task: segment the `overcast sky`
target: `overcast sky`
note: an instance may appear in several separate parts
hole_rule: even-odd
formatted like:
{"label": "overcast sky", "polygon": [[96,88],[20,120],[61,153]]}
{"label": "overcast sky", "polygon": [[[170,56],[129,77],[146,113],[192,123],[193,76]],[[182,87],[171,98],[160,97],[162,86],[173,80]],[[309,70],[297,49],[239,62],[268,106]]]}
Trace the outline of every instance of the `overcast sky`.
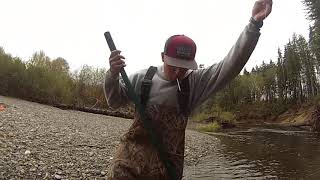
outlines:
{"label": "overcast sky", "polygon": [[[110,52],[103,35],[104,31],[110,31],[117,47],[126,58],[127,63],[126,72],[130,74],[140,69],[146,68],[152,65],[162,65],[160,55],[167,37],[176,34],[184,34],[190,37],[196,42],[198,49],[196,57],[198,64],[203,64],[207,66],[222,60],[234,43],[250,18],[254,0],[26,0],[0,0],[0,44],[7,53],[20,57],[24,60],[28,60],[35,51],[43,50],[51,58],[62,57],[67,60],[72,70],[78,69],[85,64],[102,68],[109,68],[108,59]],[[282,49],[292,36],[293,33],[301,34],[308,39],[308,32],[309,22],[306,18],[305,9],[300,0],[274,0],[272,14],[265,20],[261,36],[257,46],[246,66],[249,71],[254,65],[259,64],[264,60],[268,62],[272,59],[276,62],[278,46]]]}

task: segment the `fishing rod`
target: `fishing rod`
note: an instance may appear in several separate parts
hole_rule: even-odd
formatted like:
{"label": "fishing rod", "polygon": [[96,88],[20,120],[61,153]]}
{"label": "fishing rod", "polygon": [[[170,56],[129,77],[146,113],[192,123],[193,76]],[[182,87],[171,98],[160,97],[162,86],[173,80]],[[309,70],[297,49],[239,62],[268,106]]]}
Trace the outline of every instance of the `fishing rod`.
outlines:
{"label": "fishing rod", "polygon": [[[155,132],[152,127],[151,121],[147,116],[145,112],[145,108],[141,103],[138,97],[135,92],[133,87],[124,69],[125,68],[121,68],[120,73],[127,89],[127,94],[129,97],[134,103],[139,113],[142,120],[143,125],[147,132],[153,145],[157,150],[160,158],[164,164],[164,165],[171,180],[177,180],[177,174],[173,166],[173,165],[165,154],[165,149],[163,145],[160,140],[154,132]],[[111,52],[117,49],[116,48],[116,47],[109,31],[108,31],[104,33],[104,35],[108,45]]]}

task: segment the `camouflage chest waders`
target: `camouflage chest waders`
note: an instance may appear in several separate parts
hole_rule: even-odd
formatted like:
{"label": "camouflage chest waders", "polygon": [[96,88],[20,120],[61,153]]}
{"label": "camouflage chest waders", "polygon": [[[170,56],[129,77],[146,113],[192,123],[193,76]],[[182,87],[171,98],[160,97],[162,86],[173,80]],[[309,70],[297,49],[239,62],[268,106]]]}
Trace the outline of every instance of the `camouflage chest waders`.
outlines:
{"label": "camouflage chest waders", "polygon": [[[112,165],[109,179],[111,180],[118,179],[141,179],[164,180],[169,179],[164,165],[159,157],[157,150],[151,143],[147,133],[143,126],[139,113],[135,114],[134,122],[129,129],[129,131],[122,137]],[[187,123],[189,110],[188,109],[189,87],[188,78],[185,78],[181,83],[181,91],[177,92],[179,108],[160,105],[148,105],[146,108],[146,114],[148,114],[156,135],[159,137],[166,150],[166,155],[169,161],[173,164],[178,176],[177,179],[182,179],[184,158],[185,131]],[[141,101],[145,106],[148,99],[151,87],[151,81],[156,70],[156,67],[150,67],[147,72],[142,83],[141,90]]]}

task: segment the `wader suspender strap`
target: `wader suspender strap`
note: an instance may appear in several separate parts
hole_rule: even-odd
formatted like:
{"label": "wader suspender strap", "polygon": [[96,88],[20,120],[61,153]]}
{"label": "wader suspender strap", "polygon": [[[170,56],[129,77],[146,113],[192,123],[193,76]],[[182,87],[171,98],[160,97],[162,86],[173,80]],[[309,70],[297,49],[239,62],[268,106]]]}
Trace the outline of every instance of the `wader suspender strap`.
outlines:
{"label": "wader suspender strap", "polygon": [[[145,110],[146,105],[149,98],[150,91],[151,89],[153,76],[154,76],[157,70],[157,67],[150,66],[146,73],[141,85],[141,104],[144,110]],[[155,141],[153,137],[151,137],[152,142],[156,147],[158,151],[160,159],[161,159],[165,166],[168,174],[171,180],[176,180],[177,178],[177,174],[175,169],[172,163],[168,158],[165,153],[165,149],[162,142],[161,143],[159,138],[158,137],[158,142]],[[186,78],[180,83],[181,89],[181,93],[179,90],[177,93],[180,112],[185,114],[186,116],[189,111],[188,107],[189,97],[189,83],[188,78]],[[147,121],[151,122],[150,118],[146,115]]]}
{"label": "wader suspender strap", "polygon": [[141,97],[141,103],[144,108],[145,108],[147,101],[148,101],[151,88],[152,84],[152,79],[155,74],[157,70],[157,67],[151,66],[150,66],[145,75],[141,85],[141,94],[140,99]]}
{"label": "wader suspender strap", "polygon": [[188,77],[187,77],[183,79],[180,84],[181,90],[182,91],[177,90],[177,92],[179,107],[180,113],[183,113],[186,117],[190,111],[189,110],[189,98],[190,94],[189,79]]}

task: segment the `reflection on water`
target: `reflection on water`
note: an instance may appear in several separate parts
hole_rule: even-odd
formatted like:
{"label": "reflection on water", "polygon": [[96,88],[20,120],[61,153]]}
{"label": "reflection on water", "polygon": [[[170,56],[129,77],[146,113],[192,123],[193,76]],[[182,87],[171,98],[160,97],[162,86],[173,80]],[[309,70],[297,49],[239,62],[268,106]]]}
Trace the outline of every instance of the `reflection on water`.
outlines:
{"label": "reflection on water", "polygon": [[286,131],[266,129],[252,128],[252,129],[225,134],[218,134],[214,135],[220,142],[215,152],[204,160],[194,167],[185,167],[185,175],[186,179],[316,179],[320,179],[320,138],[319,134],[300,131]]}

